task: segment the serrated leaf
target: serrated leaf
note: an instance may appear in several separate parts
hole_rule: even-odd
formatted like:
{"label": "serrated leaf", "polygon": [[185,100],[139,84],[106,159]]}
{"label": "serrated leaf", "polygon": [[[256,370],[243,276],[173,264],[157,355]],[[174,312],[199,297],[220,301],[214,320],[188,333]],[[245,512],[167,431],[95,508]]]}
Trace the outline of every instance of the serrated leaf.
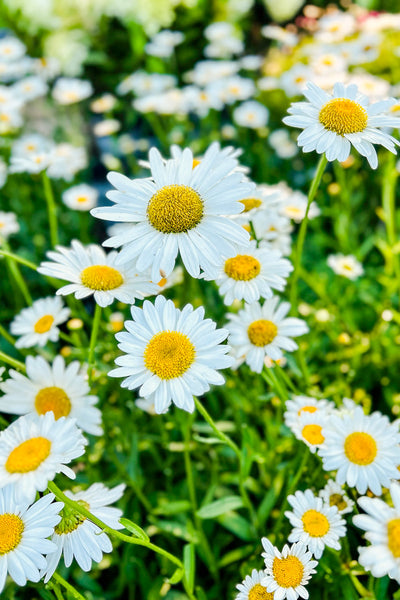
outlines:
{"label": "serrated leaf", "polygon": [[214,518],[223,514],[230,511],[243,507],[243,503],[242,499],[238,496],[226,496],[226,497],[215,501],[211,503],[200,508],[196,513],[200,518],[205,519],[209,519]]}
{"label": "serrated leaf", "polygon": [[148,541],[150,540],[149,536],[146,533],[142,528],[128,519],[122,517],[119,521],[127,530],[134,534],[135,537]]}

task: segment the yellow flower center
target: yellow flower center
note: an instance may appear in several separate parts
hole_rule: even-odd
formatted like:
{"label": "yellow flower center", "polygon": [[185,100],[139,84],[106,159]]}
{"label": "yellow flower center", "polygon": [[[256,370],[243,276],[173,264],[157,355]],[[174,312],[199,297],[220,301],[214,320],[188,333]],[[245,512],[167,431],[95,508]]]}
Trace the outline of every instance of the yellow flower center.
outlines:
{"label": "yellow flower center", "polygon": [[45,459],[49,456],[51,448],[51,441],[41,436],[32,438],[23,442],[13,450],[8,457],[5,466],[6,470],[10,473],[27,473],[36,470]]}
{"label": "yellow flower center", "polygon": [[260,273],[261,265],[257,259],[249,255],[238,255],[235,257],[230,258],[225,261],[224,270],[227,276],[237,281],[248,281],[254,279]]}
{"label": "yellow flower center", "polygon": [[319,115],[319,121],[323,124],[325,128],[340,135],[355,133],[363,131],[367,127],[368,119],[367,111],[358,103],[353,100],[345,98],[336,98],[327,102],[321,109]]}
{"label": "yellow flower center", "polygon": [[315,424],[308,424],[303,427],[302,434],[303,438],[307,441],[312,445],[318,445],[324,442],[325,438],[322,434],[322,426]]}
{"label": "yellow flower center", "polygon": [[326,516],[319,512],[313,509],[310,509],[303,514],[302,519],[304,530],[307,533],[312,537],[323,537],[329,531],[330,527],[329,522]]}
{"label": "yellow flower center", "polygon": [[198,159],[194,158],[192,163],[192,167],[193,169],[199,165],[201,161]]}
{"label": "yellow flower center", "polygon": [[[59,535],[67,534],[72,532],[76,530],[87,518],[76,512],[75,513],[74,509],[64,504],[64,508],[60,512],[61,520],[55,527],[55,533]],[[90,510],[90,505],[83,500],[77,500],[76,502],[85,509]]]}
{"label": "yellow flower center", "polygon": [[248,600],[273,600],[273,593],[268,593],[265,587],[258,583],[257,582],[250,590],[248,594]]}
{"label": "yellow flower center", "polygon": [[300,559],[295,556],[289,556],[285,558],[281,558],[275,557],[273,563],[272,571],[275,580],[278,585],[283,588],[288,588],[292,587],[295,588],[301,584],[303,577],[304,567]]}
{"label": "yellow flower center", "polygon": [[35,323],[34,328],[35,333],[39,333],[40,334],[48,332],[51,328],[54,322],[54,317],[51,315],[44,315]]}
{"label": "yellow flower center", "polygon": [[336,506],[340,512],[341,511],[344,510],[347,506],[347,504],[342,495],[337,493],[333,493],[335,494],[331,494],[329,498],[329,502],[330,506]]}
{"label": "yellow flower center", "polygon": [[188,337],[182,333],[174,331],[163,331],[154,335],[148,343],[145,349],[144,356],[144,360],[146,368],[163,380],[169,380],[183,375],[189,368],[195,360],[195,348]]}
{"label": "yellow flower center", "polygon": [[240,201],[244,206],[245,207],[243,212],[245,213],[248,212],[254,208],[257,208],[261,206],[262,202],[260,199],[256,198],[247,198]]}
{"label": "yellow flower center", "polygon": [[24,529],[24,524],[21,518],[14,514],[7,513],[0,515],[0,556],[8,553],[14,550],[20,543]]}
{"label": "yellow flower center", "polygon": [[317,407],[312,405],[310,406],[305,406],[301,408],[298,412],[298,416],[299,415],[303,412],[307,412],[312,413],[316,412],[317,408]]}
{"label": "yellow flower center", "polygon": [[373,437],[367,433],[363,432],[354,432],[347,436],[344,445],[345,454],[349,461],[358,465],[370,465],[374,460],[377,453],[377,446]]}
{"label": "yellow flower center", "polygon": [[400,558],[400,519],[398,518],[392,520],[388,522],[387,526],[388,536],[388,546],[390,550],[395,558]]}
{"label": "yellow flower center", "polygon": [[150,224],[157,230],[163,233],[182,233],[192,229],[200,223],[204,213],[203,202],[199,194],[191,188],[184,185],[175,184],[165,186],[156,192],[149,201],[147,208],[147,214]]}
{"label": "yellow flower center", "polygon": [[160,287],[164,287],[165,286],[167,282],[167,278],[163,277],[165,278],[160,279],[160,280],[157,285]]}
{"label": "yellow flower center", "polygon": [[278,328],[273,322],[268,320],[261,319],[251,323],[247,330],[248,336],[252,344],[259,347],[263,347],[269,344],[273,341],[276,336],[278,332]]}
{"label": "yellow flower center", "polygon": [[42,415],[47,412],[52,411],[56,420],[63,416],[68,416],[71,410],[71,403],[69,398],[63,389],[58,387],[53,386],[41,389],[37,394],[35,398],[35,408],[38,414]]}
{"label": "yellow flower center", "polygon": [[80,196],[76,198],[76,201],[79,203],[83,203],[87,202],[88,199],[87,196]]}
{"label": "yellow flower center", "polygon": [[117,270],[106,265],[95,265],[85,268],[81,273],[81,280],[82,284],[91,289],[105,291],[115,289],[121,286],[124,281],[121,273]]}

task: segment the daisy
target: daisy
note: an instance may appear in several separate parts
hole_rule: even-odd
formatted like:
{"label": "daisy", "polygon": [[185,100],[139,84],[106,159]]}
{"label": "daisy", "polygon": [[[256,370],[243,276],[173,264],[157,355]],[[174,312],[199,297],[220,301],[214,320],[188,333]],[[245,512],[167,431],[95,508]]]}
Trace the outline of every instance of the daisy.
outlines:
{"label": "daisy", "polygon": [[258,129],[266,126],[269,116],[269,111],[265,106],[258,102],[250,100],[239,105],[233,112],[233,118],[237,125],[243,127],[247,127],[251,129]]}
{"label": "daisy", "polygon": [[44,358],[28,356],[26,360],[26,367],[27,377],[14,370],[10,370],[11,379],[6,380],[0,387],[5,394],[0,399],[0,410],[6,413],[22,415],[29,413],[35,413],[41,416],[51,410],[56,420],[62,417],[68,417],[76,419],[76,423],[82,430],[95,435],[101,435],[101,412],[93,406],[98,402],[97,396],[89,395],[90,389],[84,375],[79,372],[80,366],[79,362],[75,361],[66,366],[63,357],[57,356],[51,366]]}
{"label": "daisy", "polygon": [[291,428],[297,439],[303,441],[309,448],[312,453],[315,453],[317,449],[321,447],[325,440],[324,432],[324,428],[326,424],[327,416],[323,411],[319,411],[311,414],[304,411],[293,424]]}
{"label": "daisy", "polygon": [[237,164],[236,160],[228,158],[219,150],[218,146],[214,146],[193,170],[193,155],[189,149],[185,149],[180,159],[172,159],[165,163],[157,150],[152,148],[149,155],[152,179],[132,180],[118,173],[110,173],[108,177],[117,190],[107,194],[116,206],[96,208],[91,211],[94,216],[108,220],[131,223],[129,230],[123,235],[112,237],[103,244],[108,246],[123,247],[117,260],[121,264],[137,259],[136,267],[140,272],[152,266],[151,279],[157,282],[161,277],[167,277],[172,272],[179,250],[185,267],[194,278],[199,276],[200,268],[215,265],[223,254],[235,253],[237,246],[248,242],[248,234],[226,216],[239,213],[244,209],[239,200],[252,190],[253,184],[243,180],[243,174],[232,172]]}
{"label": "daisy", "polygon": [[84,147],[80,147],[74,146],[68,143],[61,143],[54,147],[50,155],[50,164],[47,170],[47,173],[50,178],[58,179],[60,178],[70,182],[77,172],[87,167],[88,159],[86,151]]}
{"label": "daisy", "polygon": [[[47,565],[40,574],[44,576],[44,584],[49,581],[57,567],[61,556],[63,553],[65,566],[69,568],[74,558],[83,571],[91,571],[92,561],[99,562],[103,559],[103,553],[108,553],[112,551],[112,545],[108,536],[96,525],[81,515],[76,513],[70,506],[65,505],[61,512],[61,520],[56,526],[51,540],[56,546],[56,551],[48,557]],[[123,528],[119,520],[122,515],[122,511],[107,505],[119,500],[122,496],[125,487],[124,483],[112,489],[108,488],[101,483],[95,483],[85,491],[73,493],[68,490],[64,492],[67,496],[78,503],[111,528],[119,530]]]}
{"label": "daisy", "polygon": [[106,93],[91,102],[90,107],[91,111],[98,113],[103,113],[111,111],[114,107],[117,102],[117,98],[113,95],[109,93]]}
{"label": "daisy", "polygon": [[303,414],[311,414],[322,413],[324,416],[334,408],[334,404],[324,399],[319,400],[312,397],[299,395],[294,395],[290,400],[286,401],[286,410],[284,414],[284,418],[286,426],[292,428],[297,423]]}
{"label": "daisy", "polygon": [[367,97],[359,93],[356,85],[350,85],[346,87],[341,83],[335,83],[333,95],[328,94],[310,81],[304,94],[309,102],[294,103],[289,109],[290,116],[283,119],[284,124],[305,129],[298,137],[298,145],[306,152],[315,151],[319,154],[325,153],[328,161],[338,160],[342,162],[346,160],[350,154],[351,144],[361,155],[366,157],[371,167],[375,169],[379,163],[373,144],[380,144],[395,154],[395,145],[399,145],[398,141],[388,134],[381,131],[379,127],[398,127],[398,122],[395,117],[389,117],[383,113],[396,101],[391,99],[372,104]]}
{"label": "daisy", "polygon": [[156,285],[150,282],[150,278],[144,273],[138,274],[135,267],[131,265],[120,268],[117,264],[118,253],[114,251],[106,255],[102,247],[92,244],[85,247],[78,240],[73,240],[70,249],[58,245],[55,251],[51,251],[46,254],[53,262],[42,262],[37,271],[48,276],[73,282],[57,290],[57,295],[66,295],[74,293],[76,299],[83,299],[93,294],[95,302],[103,307],[110,305],[115,299],[125,303],[133,304],[136,298],[142,299],[145,295],[150,295],[156,293],[157,289]]}
{"label": "daisy", "polygon": [[326,504],[330,506],[336,506],[338,510],[339,514],[343,515],[347,513],[352,512],[355,503],[348,497],[342,487],[335,480],[329,479],[326,484],[324,488],[319,492],[319,496],[323,501]]}
{"label": "daisy", "polygon": [[64,307],[61,299],[57,297],[47,297],[35,301],[32,306],[24,309],[15,317],[10,326],[10,330],[13,335],[21,336],[14,345],[18,348],[27,348],[37,346],[44,347],[49,340],[53,342],[58,341],[60,331],[57,326],[66,321],[70,314],[70,309]]}
{"label": "daisy", "polygon": [[285,256],[290,255],[292,241],[291,234],[293,227],[288,218],[270,210],[261,210],[251,217],[257,239],[264,242],[268,242],[269,245],[278,250]]}
{"label": "daisy", "polygon": [[352,255],[335,254],[337,255],[330,255],[327,260],[328,266],[337,274],[347,278],[353,281],[362,275],[364,271],[362,264]]}
{"label": "daisy", "polygon": [[81,184],[72,187],[66,190],[62,194],[62,200],[66,206],[72,209],[80,211],[89,211],[97,205],[98,195],[98,191],[93,187],[86,184]]}
{"label": "daisy", "polygon": [[0,433],[0,488],[13,483],[18,497],[31,503],[34,501],[36,491],[45,491],[48,481],[53,479],[56,473],[62,472],[73,480],[76,476],[73,470],[65,465],[72,460],[82,455],[87,441],[75,424],[75,420],[62,417],[56,421],[53,414],[49,412],[41,416],[31,414],[20,417]]}
{"label": "daisy", "polygon": [[[279,212],[284,216],[287,217],[297,223],[300,223],[304,219],[308,202],[306,196],[300,192],[294,191],[283,201]],[[320,215],[320,210],[318,206],[315,202],[312,202],[309,208],[308,215],[308,219],[312,219]]]}
{"label": "daisy", "polygon": [[7,239],[11,235],[15,233],[19,232],[20,228],[19,224],[17,220],[16,214],[12,212],[6,212],[0,211],[0,244],[2,238]]}
{"label": "daisy", "polygon": [[247,575],[243,582],[235,586],[239,591],[235,599],[236,600],[273,600],[273,593],[268,593],[266,589],[260,582],[265,576],[265,572],[261,570],[259,571],[253,568],[251,575]]}
{"label": "daisy", "polygon": [[273,294],[272,289],[283,291],[286,284],[286,279],[293,268],[289,260],[283,258],[277,250],[265,248],[258,248],[253,240],[249,245],[239,248],[238,253],[223,260],[218,269],[206,274],[206,280],[215,280],[221,295],[225,297],[223,302],[227,305],[232,304],[235,299],[251,303],[263,298],[270,298]]}
{"label": "daisy", "polygon": [[4,37],[0,41],[0,60],[6,62],[11,62],[16,61],[20,59],[25,55],[26,49],[25,45],[21,41],[15,37],[9,35]]}
{"label": "daisy", "polygon": [[90,81],[77,79],[75,78],[60,77],[54,85],[52,92],[53,98],[59,103],[64,105],[73,104],[91,96],[93,92],[93,88]]}
{"label": "daisy", "polygon": [[118,131],[119,131],[121,127],[121,123],[116,119],[105,119],[97,122],[93,127],[93,133],[98,137],[103,137],[112,135]]}
{"label": "daisy", "polygon": [[292,507],[293,511],[285,511],[285,515],[294,527],[288,539],[291,542],[301,542],[306,545],[317,560],[321,557],[325,546],[338,550],[340,550],[341,547],[338,539],[346,534],[345,521],[341,518],[337,507],[324,504],[321,498],[314,496],[310,489],[304,491],[296,491],[294,495],[289,495],[287,499],[289,503]]}
{"label": "daisy", "polygon": [[375,577],[382,577],[386,575],[400,583],[400,485],[396,482],[392,482],[389,489],[394,507],[391,507],[379,498],[372,498],[365,496],[358,499],[358,503],[367,514],[360,514],[353,517],[354,524],[365,531],[365,537],[372,545],[358,548],[359,554],[359,563]]}
{"label": "daisy", "polygon": [[25,102],[31,101],[42,96],[47,95],[48,87],[44,80],[40,77],[35,75],[31,75],[24,78],[13,84],[12,88],[16,95]]}
{"label": "daisy", "polygon": [[320,450],[320,455],[323,460],[323,468],[328,471],[337,470],[337,483],[342,484],[346,483],[351,487],[355,487],[359,493],[364,494],[368,488],[376,495],[382,494],[382,486],[389,487],[391,479],[398,479],[400,474],[396,466],[400,464],[400,436],[397,423],[390,424],[387,417],[378,412],[374,412],[370,415],[365,415],[361,407],[357,406],[351,414],[332,415],[329,420],[329,426],[325,431],[325,444]]}
{"label": "daisy", "polygon": [[261,579],[261,584],[267,588],[267,592],[272,593],[274,600],[295,600],[300,596],[307,599],[309,595],[305,587],[312,575],[316,572],[314,568],[318,563],[312,559],[312,554],[307,549],[306,545],[302,543],[296,543],[291,546],[285,545],[281,553],[276,547],[275,548],[267,538],[262,538],[262,544],[265,551],[262,555],[264,559],[266,568],[265,573],[265,577]]}
{"label": "daisy", "polygon": [[210,384],[219,385],[224,384],[224,378],[216,370],[229,367],[233,364],[233,359],[226,355],[230,347],[221,344],[228,332],[224,329],[216,329],[216,324],[209,319],[204,319],[204,307],[194,309],[189,303],[182,310],[176,309],[172,301],[157,295],[154,305],[149,301],[145,301],[142,309],[131,307],[131,313],[134,320],[124,323],[127,331],[116,335],[120,350],[128,354],[117,358],[115,362],[120,366],[108,374],[114,377],[126,377],[121,386],[130,389],[140,388],[139,395],[154,400],[156,413],[161,413],[173,402],[180,408],[192,413],[195,407],[192,395],[201,395],[210,389]]}
{"label": "daisy", "polygon": [[45,555],[56,552],[56,545],[48,539],[61,519],[59,512],[63,505],[61,502],[53,502],[55,495],[50,493],[44,496],[30,506],[28,502],[17,502],[15,496],[15,490],[13,485],[8,485],[0,489],[0,594],[3,590],[8,573],[19,586],[24,586],[28,580],[38,582],[41,576],[39,571],[47,566]]}
{"label": "daisy", "polygon": [[308,332],[308,328],[304,321],[293,317],[285,318],[290,308],[289,303],[283,302],[278,306],[279,298],[275,296],[266,300],[262,307],[258,302],[247,306],[237,314],[228,314],[230,321],[226,328],[230,331],[229,342],[234,348],[236,355],[242,356],[253,371],[261,373],[264,363],[264,357],[268,356],[273,360],[277,360],[283,357],[282,350],[293,351],[298,348],[297,344],[290,338],[299,336]]}

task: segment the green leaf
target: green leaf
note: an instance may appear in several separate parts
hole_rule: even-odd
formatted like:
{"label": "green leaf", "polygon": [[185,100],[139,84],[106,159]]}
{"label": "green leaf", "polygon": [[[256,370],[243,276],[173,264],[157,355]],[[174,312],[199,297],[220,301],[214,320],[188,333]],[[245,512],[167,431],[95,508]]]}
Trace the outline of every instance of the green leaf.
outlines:
{"label": "green leaf", "polygon": [[255,539],[255,535],[250,523],[245,519],[239,515],[233,512],[229,512],[229,513],[222,515],[218,518],[218,522],[227,529],[232,532],[235,536],[244,541],[251,541]]}
{"label": "green leaf", "polygon": [[205,519],[209,519],[214,518],[225,513],[242,507],[243,503],[242,499],[238,496],[227,496],[219,500],[213,502],[200,508],[196,513],[200,518]]}
{"label": "green leaf", "polygon": [[149,542],[150,538],[149,537],[143,529],[128,519],[124,518],[120,518],[119,522],[129,531],[134,534],[134,536],[140,539],[142,539]]}
{"label": "green leaf", "polygon": [[189,510],[190,510],[191,506],[190,502],[186,500],[178,500],[178,501],[166,503],[166,502],[158,506],[153,512],[154,514],[159,515],[167,515],[180,514]]}
{"label": "green leaf", "polygon": [[168,582],[172,585],[174,585],[180,582],[183,576],[184,572],[182,568],[178,567],[171,577],[168,580]]}
{"label": "green leaf", "polygon": [[189,588],[191,592],[193,592],[195,577],[195,548],[194,544],[190,543],[185,546],[183,550],[183,561],[185,574],[187,579],[187,583]]}
{"label": "green leaf", "polygon": [[218,563],[218,568],[222,568],[234,562],[241,561],[245,558],[249,556],[254,550],[254,544],[242,546],[231,551],[225,554]]}

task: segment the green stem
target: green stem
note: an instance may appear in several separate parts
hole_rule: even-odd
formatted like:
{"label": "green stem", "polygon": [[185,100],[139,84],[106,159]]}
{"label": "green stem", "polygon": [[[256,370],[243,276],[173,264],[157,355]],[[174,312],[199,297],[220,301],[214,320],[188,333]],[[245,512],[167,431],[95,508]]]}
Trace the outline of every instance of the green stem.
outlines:
{"label": "green stem", "polygon": [[5,257],[9,267],[11,273],[26,303],[30,305],[32,304],[32,298],[29,291],[24,279],[22,275],[17,262],[13,255],[10,251],[8,244],[4,240],[3,244],[6,250],[1,252]]}
{"label": "green stem", "polygon": [[306,446],[304,450],[303,455],[299,464],[296,470],[296,474],[291,481],[287,489],[285,494],[285,498],[280,508],[280,512],[279,517],[274,527],[274,532],[279,532],[284,516],[284,514],[288,501],[287,499],[289,495],[295,492],[297,488],[297,485],[303,473],[309,458],[310,452],[308,447]]}
{"label": "green stem", "polygon": [[355,588],[362,598],[371,598],[371,600],[375,598],[375,594],[364,587],[361,583],[353,573],[349,572],[349,576]]}
{"label": "green stem", "polygon": [[77,600],[86,600],[86,598],[76,590],[77,589],[68,582],[60,575],[56,572],[55,571],[52,577],[58,584],[62,586]]}
{"label": "green stem", "polygon": [[0,352],[0,361],[2,361],[19,370],[26,371],[26,367],[25,367],[24,363],[21,362],[13,358],[7,354],[1,351]]}
{"label": "green stem", "polygon": [[100,324],[102,308],[99,304],[96,303],[95,312],[93,320],[90,342],[88,360],[88,370],[89,386],[92,382],[94,369],[93,369],[95,349]]}
{"label": "green stem", "polygon": [[4,339],[8,341],[10,345],[15,346],[15,340],[8,332],[3,326],[0,322],[0,335],[5,338]]}
{"label": "green stem", "polygon": [[42,178],[45,197],[47,205],[48,218],[50,230],[50,238],[52,246],[55,247],[58,243],[58,234],[57,213],[57,209],[52,188],[51,182],[45,170],[42,173]]}
{"label": "green stem", "polygon": [[12,259],[14,262],[19,263],[35,271],[37,271],[37,265],[13,253],[8,250],[1,250],[0,248],[0,256],[4,256],[4,257]]}
{"label": "green stem", "polygon": [[304,243],[307,230],[309,209],[318,189],[322,176],[328,161],[327,160],[325,154],[322,154],[318,163],[315,174],[310,187],[308,195],[308,201],[305,215],[300,227],[295,253],[294,262],[294,269],[291,280],[290,299],[292,310],[297,310],[298,282],[299,274]]}
{"label": "green stem", "polygon": [[384,173],[382,185],[382,207],[384,212],[388,243],[391,251],[390,253],[391,261],[389,266],[391,275],[394,271],[397,280],[400,281],[400,270],[398,253],[392,251],[397,242],[396,229],[396,183],[399,175],[395,167],[395,157],[391,155],[388,158],[388,162]]}

